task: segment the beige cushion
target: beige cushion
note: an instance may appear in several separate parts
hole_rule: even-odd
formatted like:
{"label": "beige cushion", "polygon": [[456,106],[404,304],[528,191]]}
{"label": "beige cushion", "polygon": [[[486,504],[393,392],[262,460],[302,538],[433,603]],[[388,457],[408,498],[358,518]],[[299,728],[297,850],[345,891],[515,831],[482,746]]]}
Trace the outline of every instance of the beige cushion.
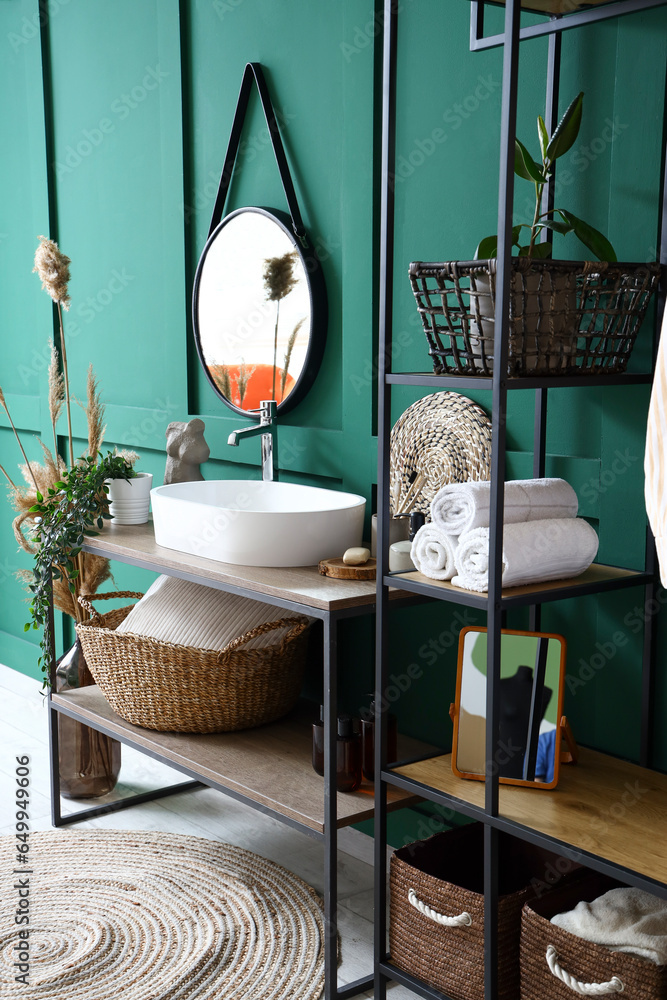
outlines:
{"label": "beige cushion", "polygon": [[[198,648],[222,650],[235,638],[246,633],[259,624],[296,616],[297,612],[285,609],[170,576],[159,576],[118,627],[117,631],[152,637],[162,641]],[[281,641],[287,629],[279,629],[253,639],[242,648],[266,648]]]}

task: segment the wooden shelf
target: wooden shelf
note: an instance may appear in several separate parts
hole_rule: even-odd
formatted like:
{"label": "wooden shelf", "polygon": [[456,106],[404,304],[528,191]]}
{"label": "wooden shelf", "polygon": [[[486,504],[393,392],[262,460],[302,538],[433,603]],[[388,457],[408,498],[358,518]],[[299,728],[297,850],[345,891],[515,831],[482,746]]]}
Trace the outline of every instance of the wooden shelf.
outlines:
{"label": "wooden shelf", "polygon": [[[502,591],[503,602],[508,606],[514,605],[518,606],[573,597],[583,596],[587,593],[597,593],[618,588],[644,584],[648,578],[646,573],[601,564],[593,563],[585,572],[575,578],[549,581],[517,587],[507,588]],[[482,608],[487,608],[488,595],[454,586],[451,582],[433,580],[416,571],[392,576],[387,579],[394,586],[398,585],[426,596],[439,597],[470,606]]]}
{"label": "wooden shelf", "polygon": [[[85,550],[113,559],[155,571],[190,578],[211,586],[251,592],[259,598],[263,596],[297,603],[327,612],[339,612],[364,607],[372,607],[376,600],[376,581],[336,580],[319,574],[317,566],[281,568],[238,566],[184,553],[156,545],[152,521],[142,525],[119,525],[111,521],[97,536],[88,538],[84,546]],[[389,597],[394,600],[407,597],[396,589]]]}
{"label": "wooden shelf", "polygon": [[[561,766],[559,785],[552,791],[501,785],[499,813],[502,817],[568,845],[568,849],[580,850],[657,881],[667,883],[667,852],[664,833],[667,826],[667,776],[592,750],[581,748],[579,764]],[[484,808],[485,782],[457,778],[451,771],[451,753],[397,768],[392,772],[443,792],[463,802]]]}
{"label": "wooden shelf", "polygon": [[[269,725],[237,732],[203,735],[159,732],[139,727],[127,722],[114,712],[96,685],[51,696],[53,707],[74,710],[79,721],[100,725],[112,735],[117,736],[141,751],[146,751],[166,763],[184,767],[214,786],[232,792],[273,812],[320,834],[324,832],[324,780],[313,771],[311,763],[312,747],[310,726],[313,714],[301,706],[284,719]],[[341,828],[372,817],[374,810],[374,785],[366,780],[355,793],[339,793],[337,799],[337,826]],[[397,809],[418,801],[418,796],[393,788],[389,797],[389,809]],[[401,737],[400,752],[403,759],[430,751],[424,743]]]}

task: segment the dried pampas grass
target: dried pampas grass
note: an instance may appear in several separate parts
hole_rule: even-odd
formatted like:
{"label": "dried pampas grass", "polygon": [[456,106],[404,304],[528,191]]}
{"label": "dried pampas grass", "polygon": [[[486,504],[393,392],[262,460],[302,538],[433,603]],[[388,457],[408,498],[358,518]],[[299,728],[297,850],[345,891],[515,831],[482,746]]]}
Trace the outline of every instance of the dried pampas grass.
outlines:
{"label": "dried pampas grass", "polygon": [[101,400],[101,394],[97,380],[94,373],[92,364],[89,364],[87,376],[87,404],[84,408],[87,415],[88,431],[88,455],[96,459],[100,452],[106,429],[104,422],[105,407]]}
{"label": "dried pampas grass", "polygon": [[68,284],[70,280],[70,272],[69,267],[71,260],[59,250],[57,243],[43,236],[38,236],[40,242],[36,251],[35,255],[33,272],[37,272],[42,282],[42,288],[47,291],[53,302],[61,306],[67,311],[70,307],[70,298],[68,292]]}

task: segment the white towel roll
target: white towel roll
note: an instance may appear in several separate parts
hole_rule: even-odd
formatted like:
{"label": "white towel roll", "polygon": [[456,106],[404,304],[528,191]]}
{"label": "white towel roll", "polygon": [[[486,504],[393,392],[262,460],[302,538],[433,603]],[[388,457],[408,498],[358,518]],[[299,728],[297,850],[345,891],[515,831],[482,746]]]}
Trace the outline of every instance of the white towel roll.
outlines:
{"label": "white towel roll", "polygon": [[425,524],[417,532],[413,540],[411,550],[411,558],[416,568],[427,577],[437,580],[451,580],[456,571],[455,559],[457,543],[457,539],[444,533],[430,524]]}
{"label": "white towel roll", "polygon": [[[514,480],[505,483],[504,498],[504,524],[561,518],[576,518],[578,511],[578,498],[572,486],[563,479],[553,478]],[[431,503],[431,522],[450,535],[458,535],[478,527],[487,527],[490,523],[490,481],[451,484],[441,488]]]}
{"label": "white towel roll", "polygon": [[[584,519],[551,519],[505,525],[503,537],[503,562],[502,587],[510,587],[578,576],[590,566],[598,550],[599,540],[595,531]],[[479,527],[460,536],[456,557],[458,574],[452,581],[454,585],[479,592],[486,592],[488,588],[489,550],[489,527]]]}

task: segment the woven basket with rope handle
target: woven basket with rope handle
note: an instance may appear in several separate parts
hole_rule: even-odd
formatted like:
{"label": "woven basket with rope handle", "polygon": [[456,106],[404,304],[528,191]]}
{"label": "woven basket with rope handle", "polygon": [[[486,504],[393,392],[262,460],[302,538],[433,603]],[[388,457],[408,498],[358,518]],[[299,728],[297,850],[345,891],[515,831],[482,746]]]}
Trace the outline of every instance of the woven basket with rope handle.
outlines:
{"label": "woven basket with rope handle", "polygon": [[[285,618],[259,625],[235,639],[220,651],[180,645],[116,630],[132,609],[130,605],[101,614],[93,606],[89,594],[78,599],[91,618],[75,626],[86,660],[97,684],[114,711],[131,723],[154,730],[207,733],[237,730],[261,725],[276,720],[291,710],[300,695],[306,654],[308,619],[301,617]],[[257,649],[247,648],[247,644],[256,637],[278,630],[285,631],[279,641],[269,647]],[[94,595],[94,601],[143,597],[139,592],[122,591]]]}

